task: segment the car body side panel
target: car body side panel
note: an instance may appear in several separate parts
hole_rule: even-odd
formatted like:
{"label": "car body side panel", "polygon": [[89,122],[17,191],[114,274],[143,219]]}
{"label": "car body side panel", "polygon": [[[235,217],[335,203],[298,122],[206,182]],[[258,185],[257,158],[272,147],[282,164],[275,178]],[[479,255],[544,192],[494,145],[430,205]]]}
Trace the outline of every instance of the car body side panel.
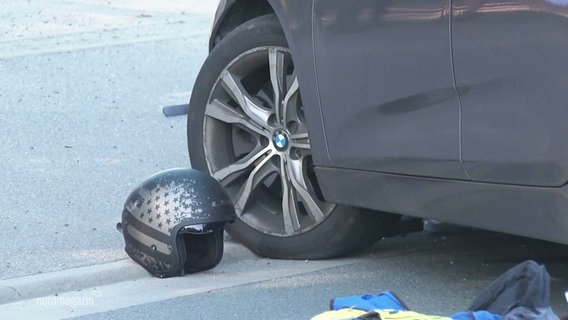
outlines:
{"label": "car body side panel", "polygon": [[463,129],[462,154],[464,166],[470,177],[476,181],[539,186],[562,186],[568,181],[568,101],[568,1],[562,0],[453,0],[453,42],[456,82],[459,89],[463,119]]}
{"label": "car body side panel", "polygon": [[316,55],[316,68],[322,109],[331,158],[334,165],[338,167],[425,176],[438,176],[457,179],[467,178],[460,162],[459,129],[459,109],[456,91],[453,82],[450,49],[449,2],[434,0],[391,1],[387,0],[315,0],[314,15],[314,36]]}
{"label": "car body side panel", "polygon": [[468,181],[447,180],[413,177],[334,168],[320,168],[315,169],[325,198],[337,200],[339,203],[372,209],[440,220],[463,225],[568,244],[568,186],[560,188],[530,187],[496,184],[477,183]]}

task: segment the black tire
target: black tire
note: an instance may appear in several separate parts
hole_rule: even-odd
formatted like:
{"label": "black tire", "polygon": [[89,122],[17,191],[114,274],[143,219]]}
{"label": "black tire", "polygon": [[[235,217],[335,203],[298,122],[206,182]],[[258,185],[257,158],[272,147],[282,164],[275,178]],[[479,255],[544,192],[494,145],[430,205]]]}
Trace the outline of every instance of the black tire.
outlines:
{"label": "black tire", "polygon": [[397,222],[400,216],[331,204],[323,200],[313,170],[306,122],[303,116],[303,107],[286,39],[275,16],[267,15],[245,23],[230,33],[211,51],[198,76],[192,92],[188,117],[188,146],[192,167],[211,173],[224,185],[236,204],[238,220],[226,228],[232,237],[260,255],[275,258],[298,259],[317,259],[341,256],[361,249],[381,238],[381,231]]}

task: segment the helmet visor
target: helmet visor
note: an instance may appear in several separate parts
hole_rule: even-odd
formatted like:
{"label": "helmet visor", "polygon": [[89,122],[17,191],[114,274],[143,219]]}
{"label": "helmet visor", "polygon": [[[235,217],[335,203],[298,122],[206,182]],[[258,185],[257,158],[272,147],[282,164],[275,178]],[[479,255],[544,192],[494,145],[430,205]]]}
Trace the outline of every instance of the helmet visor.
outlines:
{"label": "helmet visor", "polygon": [[203,224],[197,224],[189,225],[185,226],[180,229],[179,233],[200,234],[205,234],[212,233],[215,231],[219,230],[223,230],[224,224],[226,223],[207,223]]}

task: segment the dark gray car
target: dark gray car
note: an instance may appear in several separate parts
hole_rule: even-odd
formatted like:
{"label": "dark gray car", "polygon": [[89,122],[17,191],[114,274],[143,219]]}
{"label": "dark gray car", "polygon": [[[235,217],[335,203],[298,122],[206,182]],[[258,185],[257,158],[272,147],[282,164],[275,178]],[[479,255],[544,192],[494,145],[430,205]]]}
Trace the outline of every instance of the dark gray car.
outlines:
{"label": "dark gray car", "polygon": [[228,230],[234,237],[261,255],[279,258],[326,258],[351,252],[378,240],[403,215],[432,218],[475,227],[548,240],[568,244],[568,142],[568,4],[564,0],[229,0],[220,3],[211,37],[209,57],[204,64],[193,89],[188,120],[188,143],[192,165],[211,174],[225,186],[235,203],[238,219]]}

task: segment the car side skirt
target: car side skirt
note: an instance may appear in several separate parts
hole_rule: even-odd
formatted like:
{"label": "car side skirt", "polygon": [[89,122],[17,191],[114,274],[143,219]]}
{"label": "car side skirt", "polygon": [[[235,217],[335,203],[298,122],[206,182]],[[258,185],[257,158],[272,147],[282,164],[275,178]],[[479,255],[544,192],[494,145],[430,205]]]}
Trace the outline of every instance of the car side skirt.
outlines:
{"label": "car side skirt", "polygon": [[323,167],[315,167],[316,173],[324,198],[331,202],[376,210],[439,220],[462,225],[556,242],[568,245],[568,186],[557,188],[533,187],[499,184],[478,183],[474,182],[416,177],[346,169]]}

